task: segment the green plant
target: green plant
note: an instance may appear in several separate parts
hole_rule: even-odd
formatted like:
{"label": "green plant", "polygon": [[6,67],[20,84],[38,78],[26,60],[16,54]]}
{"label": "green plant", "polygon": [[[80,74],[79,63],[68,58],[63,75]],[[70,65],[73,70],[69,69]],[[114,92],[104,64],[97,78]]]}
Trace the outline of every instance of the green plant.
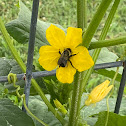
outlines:
{"label": "green plant", "polygon": [[[108,77],[112,79],[115,73],[115,69],[111,68],[110,70],[106,69],[94,71],[92,68],[88,70],[81,73],[77,72],[74,83],[70,85],[66,84],[64,85],[57,81],[55,77],[49,77],[43,78],[39,81],[36,81],[42,83],[38,85],[35,80],[32,80],[32,86],[36,89],[31,91],[31,93],[35,91],[41,96],[38,98],[31,97],[31,99],[35,99],[32,102],[36,101],[39,104],[43,104],[44,101],[50,110],[55,116],[55,118],[52,114],[50,118],[54,119],[55,123],[54,125],[60,125],[56,118],[64,125],[67,123],[71,126],[80,125],[86,125],[84,120],[88,120],[94,116],[96,120],[98,112],[89,114],[90,117],[80,117],[80,113],[86,112],[84,109],[80,112],[80,106],[84,104],[84,102],[82,103],[83,98],[82,93],[86,90],[85,86],[87,85],[87,89],[91,87],[87,84],[92,72],[96,72],[97,73]],[[83,41],[82,45],[88,47],[95,63],[99,63],[112,62],[116,61],[119,57],[115,54],[111,52],[106,48],[101,49],[97,49],[101,41],[102,43],[102,47],[109,46],[110,42],[112,47],[112,45],[120,44],[121,42],[114,39],[109,41],[103,41],[106,37],[106,35],[108,39],[111,35],[107,34],[108,31],[113,18],[118,6],[119,2],[115,0],[108,10],[107,10],[112,0],[107,1],[103,0],[102,3],[100,0],[97,5],[96,1],[90,2],[89,5],[92,6],[92,4],[98,9],[97,13],[93,13],[91,9],[91,14],[93,18],[89,24],[87,24],[87,16],[88,12],[83,11],[83,7],[86,11],[86,4],[81,4],[86,1],[78,0],[77,3],[77,27],[84,29]],[[8,58],[12,58],[6,56],[10,55],[12,53],[15,59],[19,65],[17,68],[21,67],[22,71],[25,72],[26,70],[25,64],[22,62],[21,57],[26,62],[26,57],[23,53],[27,47],[24,50],[24,46],[21,50],[18,54],[16,50],[22,45],[28,43],[31,13],[25,5],[20,1],[20,10],[18,18],[6,24],[6,28],[8,32],[17,42],[12,42],[2,24],[2,20],[0,27],[5,39],[8,44],[3,44],[3,39],[1,44],[4,48],[6,47],[10,49],[11,53],[8,50],[7,55],[2,54],[1,57],[5,56]],[[51,24],[38,20],[36,35],[36,43],[34,63],[35,65],[35,69],[39,70],[43,70],[38,63],[37,58],[38,60],[38,51],[41,46],[48,44],[45,34],[46,30]],[[69,15],[63,19],[68,19],[67,23],[60,18],[55,22],[55,18],[53,23],[59,23],[60,22],[63,26],[67,27],[68,25],[72,25],[76,26],[76,21],[73,15],[75,22],[70,20],[70,16],[76,11],[69,11],[70,14],[65,14],[68,13],[61,10],[64,9],[69,10],[69,6],[71,7],[72,5],[68,4],[68,8],[64,8],[68,1],[58,1],[57,4],[63,6],[63,8],[56,12],[62,13],[64,17],[64,14]],[[66,105],[66,108],[70,110],[69,122],[66,114],[67,121],[64,120],[64,115],[60,115],[54,108],[53,99],[58,99],[61,103]],[[8,71],[5,75],[9,73],[14,66],[8,59],[5,61],[2,59],[0,60],[9,65],[4,66],[5,73],[8,69]],[[46,8],[46,15],[48,15],[47,11],[52,4],[52,1],[43,1],[43,3],[50,4]],[[109,118],[111,121],[111,118],[115,117],[119,118],[118,121],[124,117],[115,115],[110,113],[111,116]],[[43,90],[51,96],[50,103],[46,97]],[[121,78],[121,74],[122,70],[120,70],[116,79],[119,82]],[[30,109],[36,115],[41,107],[37,109],[37,113],[33,111],[34,106]],[[99,118],[104,115],[106,118],[106,113],[99,113]],[[121,37],[117,39],[122,40],[125,44],[125,37]],[[45,117],[44,121],[52,126],[49,121]],[[97,37],[99,42],[93,41],[93,37]],[[62,29],[66,32],[66,29],[59,25],[57,26]],[[42,15],[42,10],[39,10],[39,15]],[[93,83],[100,81],[97,78]],[[74,1],[72,10],[76,5]],[[106,12],[104,20],[101,20]],[[99,119],[95,126],[99,125]],[[40,125],[39,123],[35,123],[36,126]],[[44,16],[40,16],[44,21]],[[115,29],[115,25],[113,25],[112,29]],[[93,45],[95,50],[91,50]],[[87,121],[89,125],[92,121]],[[51,8],[54,12],[55,8]],[[16,49],[13,45],[17,45]],[[47,109],[43,112],[47,113]],[[40,5],[44,6],[43,5],[40,1]],[[104,23],[105,23],[104,28],[102,28]],[[72,95],[72,102],[70,101]],[[104,110],[102,108],[99,112]],[[41,118],[41,111],[39,116]],[[59,17],[58,13],[56,17]],[[108,122],[108,125],[112,124]],[[23,123],[19,124],[23,126]],[[113,37],[115,35],[113,32]],[[41,97],[43,100],[41,102]],[[118,30],[115,32],[118,33]],[[3,65],[1,69],[3,69]],[[15,72],[17,71],[19,70],[15,70]],[[30,123],[29,121],[29,125],[31,125]],[[104,73],[109,72],[106,74]],[[4,52],[4,50],[1,51]],[[117,18],[118,20],[118,15]]]}

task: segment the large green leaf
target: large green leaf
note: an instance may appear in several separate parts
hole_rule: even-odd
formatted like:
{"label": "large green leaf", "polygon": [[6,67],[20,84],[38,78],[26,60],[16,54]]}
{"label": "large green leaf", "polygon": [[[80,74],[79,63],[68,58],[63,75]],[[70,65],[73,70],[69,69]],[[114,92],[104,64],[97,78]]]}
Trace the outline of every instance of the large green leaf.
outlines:
{"label": "large green leaf", "polygon": [[[58,119],[53,115],[51,111],[49,111],[47,106],[45,104],[41,99],[40,96],[30,96],[29,101],[29,107],[30,111],[40,119],[44,121],[44,122],[50,126],[61,126],[61,125],[59,121],[60,120],[56,120]],[[36,126],[42,126],[42,124],[41,124],[37,121],[33,119]],[[49,95],[47,95],[48,100],[49,99]]]}
{"label": "large green leaf", "polygon": [[106,63],[111,62],[115,62],[117,60],[118,56],[115,54],[111,52],[105,47],[103,48],[102,48],[98,58],[96,62],[96,64]]}
{"label": "large green leaf", "polygon": [[[23,44],[28,42],[29,38],[30,27],[31,17],[31,11],[20,1],[19,0],[20,11],[17,19],[16,19],[12,21],[7,24],[6,23],[6,28],[8,32],[14,39],[18,41],[18,42]],[[38,20],[37,23],[36,32],[36,36],[35,41],[37,42],[35,42],[39,47],[43,45],[47,45],[48,43],[48,41],[46,39],[46,30],[50,25],[52,23],[48,23]],[[64,30],[63,27],[57,24],[54,24],[57,26]]]}
{"label": "large green leaf", "polygon": [[20,110],[17,106],[13,105],[13,103],[8,99],[1,99],[0,102],[0,126],[9,126],[7,125],[11,126],[9,125],[16,126],[35,126],[33,120],[25,113]]}
{"label": "large green leaf", "polygon": [[[34,114],[39,118],[41,119],[45,122],[51,126],[58,126],[62,125],[60,123],[48,109],[44,102],[41,100],[40,96],[30,96],[29,103],[29,107],[33,114]],[[84,107],[81,111],[81,116],[90,126],[94,126],[94,125],[96,122],[98,118],[97,115],[98,114],[103,111],[106,111],[107,110],[106,99],[105,99],[101,101],[96,104],[96,106],[88,106]],[[112,113],[114,111],[116,100],[115,98],[110,98],[109,101],[109,109]],[[120,114],[122,115],[126,115],[126,108],[125,103],[126,105],[126,100],[122,100],[121,106],[120,109]],[[86,98],[87,94],[85,94],[82,96],[82,100],[81,105],[83,105]],[[41,126],[41,124],[35,120],[34,121],[35,125],[37,126]],[[47,95],[48,100],[49,99],[49,95]]]}
{"label": "large green leaf", "polygon": [[[122,116],[111,112],[109,112],[109,114],[107,126],[125,126],[126,124],[126,116]],[[98,120],[95,125],[96,126],[105,126],[107,114],[106,110],[105,112],[100,112],[99,115]]]}
{"label": "large green leaf", "polygon": [[4,76],[8,74],[11,70],[12,66],[9,64],[5,58],[0,58],[0,76]]}
{"label": "large green leaf", "polygon": [[[29,108],[33,114],[37,116],[40,120],[41,119],[50,126],[58,126],[62,125],[60,123],[50,111],[48,111],[48,109],[44,102],[41,100],[40,96],[30,96],[29,101]],[[106,99],[103,99],[103,100],[97,103],[96,102],[96,106],[90,105],[91,106],[86,106],[82,109],[80,113],[83,120],[87,121],[87,122],[90,126],[94,126],[94,125],[96,122],[98,118],[98,116],[97,116],[100,112],[105,111],[107,110]],[[120,113],[118,114],[122,115],[126,115],[126,100],[124,99],[123,98],[120,109]],[[110,112],[113,112],[115,107],[116,99],[114,98],[110,98],[109,101],[109,108]],[[84,104],[85,99],[87,98],[87,94],[83,94],[81,102],[81,106],[85,105]],[[41,126],[41,124],[35,120],[33,119],[36,126]],[[50,98],[50,96],[48,95],[46,95],[49,100]],[[67,116],[65,119],[68,120]]]}
{"label": "large green leaf", "polygon": [[[110,52],[107,48],[103,47],[105,48],[102,48],[98,58],[96,62],[96,64],[99,64],[112,62],[116,62],[116,61],[118,58],[118,56],[112,52]],[[110,78],[113,78],[116,70],[116,66],[115,68],[112,68],[102,69],[97,70],[93,71],[99,74],[103,75]],[[116,80],[119,81],[121,80],[121,76],[123,69],[124,68],[120,67],[119,70]],[[93,50],[90,50],[90,54],[92,55]]]}

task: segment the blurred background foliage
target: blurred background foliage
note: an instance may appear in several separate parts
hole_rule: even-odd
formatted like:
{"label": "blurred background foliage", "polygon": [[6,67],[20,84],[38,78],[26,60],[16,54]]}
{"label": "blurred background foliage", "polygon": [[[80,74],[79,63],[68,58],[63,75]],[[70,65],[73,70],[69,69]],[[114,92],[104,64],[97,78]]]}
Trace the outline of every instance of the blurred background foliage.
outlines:
{"label": "blurred background foliage", "polygon": [[[77,22],[76,19],[76,0],[40,0],[39,11],[39,12],[38,16],[40,20],[57,24],[59,24],[65,28],[69,27],[70,26],[76,27]],[[126,34],[126,15],[125,17],[126,11],[126,2],[125,0],[121,0],[120,4],[114,18],[108,33],[106,39],[110,39],[115,38],[121,36],[125,36]],[[0,15],[5,24],[17,18],[19,10],[18,5],[18,0],[13,0],[9,1],[7,0],[3,0],[1,1],[0,2]],[[87,86],[86,91],[89,92],[93,89],[92,88],[104,81],[104,80],[109,78],[93,73],[91,77]],[[87,14],[88,24],[89,24],[101,0],[88,0],[87,8],[88,8]],[[27,59],[27,51],[28,47],[27,44],[21,44],[15,41],[13,41],[13,43],[19,54],[24,62],[26,63]],[[8,59],[13,59],[13,58],[0,32],[0,57],[5,57]],[[117,46],[109,47],[108,49],[116,54],[120,57],[124,55],[126,56],[126,45],[119,45],[121,46]],[[109,8],[98,28],[94,36],[97,40],[98,39],[105,22],[106,17],[107,18],[110,8]],[[34,59],[34,65],[36,70],[42,70],[38,63],[38,59],[39,55],[37,46],[36,48],[35,46]],[[22,1],[31,11],[32,5],[32,0],[22,0]],[[115,96],[116,98],[119,85],[119,82],[115,82],[115,91],[113,95],[114,98]],[[4,92],[4,86],[0,85],[2,97],[6,96],[5,95]],[[46,82],[49,79],[45,79]],[[51,83],[52,80],[47,83]],[[17,104],[17,99],[15,101]],[[126,90],[125,93],[126,95]]]}

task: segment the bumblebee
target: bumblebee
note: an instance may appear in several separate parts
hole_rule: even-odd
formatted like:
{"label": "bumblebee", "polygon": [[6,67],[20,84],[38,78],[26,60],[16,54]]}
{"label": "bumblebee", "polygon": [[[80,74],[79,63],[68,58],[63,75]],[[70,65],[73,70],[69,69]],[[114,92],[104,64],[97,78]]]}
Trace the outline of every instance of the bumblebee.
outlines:
{"label": "bumblebee", "polygon": [[70,57],[74,56],[75,55],[77,54],[73,54],[73,56],[70,48],[66,48],[62,53],[59,51],[59,54],[61,54],[61,56],[58,61],[59,68],[60,67],[66,67],[67,63],[68,60],[74,68],[74,66],[72,64],[71,60],[70,62]]}

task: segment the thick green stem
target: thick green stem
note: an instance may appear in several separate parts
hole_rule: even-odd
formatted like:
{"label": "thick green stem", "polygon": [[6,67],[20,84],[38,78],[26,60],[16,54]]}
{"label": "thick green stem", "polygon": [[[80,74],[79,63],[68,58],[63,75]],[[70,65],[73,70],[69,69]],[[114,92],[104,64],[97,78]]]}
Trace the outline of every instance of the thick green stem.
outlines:
{"label": "thick green stem", "polygon": [[[102,19],[104,15],[112,0],[103,0],[100,5],[92,20],[87,29],[86,32],[83,37],[83,45],[87,47],[87,49],[90,45],[91,40],[96,30],[100,23],[100,22]],[[82,93],[87,83],[92,72],[94,67],[90,68],[89,70],[82,72],[82,78],[81,83],[82,87],[80,92]],[[95,63],[97,59],[100,52],[100,49],[99,49],[95,52],[94,50],[92,57],[92,59],[94,60],[94,64]],[[104,35],[106,36],[105,33]]]}
{"label": "thick green stem", "polygon": [[87,0],[77,0],[77,18],[78,22],[77,20],[77,26],[78,28],[82,28],[82,29],[87,27]]}
{"label": "thick green stem", "polygon": [[[21,68],[23,72],[26,72],[26,67],[22,60],[18,54],[14,46],[13,45],[12,41],[9,36],[5,27],[0,17],[0,29],[4,37],[9,48],[15,59]],[[51,112],[52,110],[52,112],[56,117],[62,124],[65,124],[65,122],[62,116],[61,116],[57,113],[56,115],[56,110],[55,109],[50,103],[44,94],[42,90],[35,80],[33,79],[31,80],[32,84],[36,90],[43,100],[48,107]]]}
{"label": "thick green stem", "polygon": [[[105,25],[100,36],[99,41],[102,40],[104,40],[106,36],[108,31],[113,18],[119,4],[120,0],[115,0],[115,1],[110,12],[105,24]],[[84,78],[81,83],[83,83],[82,91],[82,93],[87,83],[92,71],[93,71],[93,67],[87,71],[83,73],[82,77]],[[92,57],[94,61],[95,64],[98,57],[101,50],[101,48],[94,50]]]}
{"label": "thick green stem", "polygon": [[[51,103],[50,105],[50,102],[48,100],[40,87],[34,79],[31,80],[33,86],[34,86],[35,89],[41,97],[42,99],[48,107],[49,109],[61,123],[62,124],[64,125],[65,123],[65,121],[62,116],[59,115],[56,111],[52,105]],[[56,113],[57,113],[57,114],[56,115]]]}
{"label": "thick green stem", "polygon": [[[70,113],[69,122],[69,126],[77,126],[78,124],[79,113],[81,100],[81,95],[80,90],[82,85],[80,85],[81,79],[81,73],[77,72],[75,76],[73,91],[72,98],[71,108]],[[78,28],[82,28],[83,30],[84,26],[84,16],[83,18],[84,14],[84,9],[85,11],[84,7],[85,8],[84,4],[84,0],[77,0],[77,24]]]}
{"label": "thick green stem", "polygon": [[100,40],[96,42],[91,42],[90,47],[89,45],[89,50],[99,48],[113,46],[122,44],[126,44],[126,37],[124,36],[118,38],[107,40]]}
{"label": "thick green stem", "polygon": [[[112,22],[112,20],[114,16],[120,1],[121,0],[115,0],[115,1],[109,14],[104,27],[99,38],[99,40],[104,40],[106,36],[109,29],[110,25]],[[94,61],[95,63],[97,59],[101,50],[101,48],[94,50],[92,58],[93,57],[94,57]]]}
{"label": "thick green stem", "polygon": [[98,9],[95,14],[86,31],[83,37],[83,45],[88,48],[92,38],[94,34],[102,19],[106,11],[112,0],[102,0],[101,4],[99,5]]}
{"label": "thick green stem", "polygon": [[83,7],[84,6],[83,10],[84,8],[83,15],[84,23],[84,27],[82,28],[87,28],[87,0],[84,0],[84,1],[83,5],[84,3]]}
{"label": "thick green stem", "polygon": [[78,28],[82,28],[83,30],[84,26],[84,20],[83,15],[84,17],[84,11],[83,11],[85,7],[84,6],[84,0],[77,0],[77,26]]}
{"label": "thick green stem", "polygon": [[[80,107],[81,95],[81,91],[82,93],[83,89],[87,82],[93,70],[93,68],[92,68],[87,71],[83,72],[82,75],[79,73],[76,74],[75,79],[73,94],[72,101],[72,105],[71,109],[74,110],[70,113],[70,119],[71,123],[68,123],[72,126],[76,126],[77,125],[78,113],[79,115],[78,111],[78,107]],[[101,40],[105,39],[105,37],[106,35],[113,18],[115,11],[117,8],[115,4],[114,4],[110,13],[107,20],[104,28],[101,34],[100,39]],[[107,7],[102,11],[102,15],[99,16],[99,22],[95,27],[93,30],[92,34],[91,35],[87,40],[89,41],[87,42],[86,42],[85,46],[88,47],[89,45],[89,43],[94,34],[94,33],[104,14],[111,1],[109,1],[109,2],[105,4],[108,5],[104,7]],[[94,17],[92,22],[94,22],[90,24],[86,33],[83,40],[86,40],[85,37],[90,30],[92,25],[93,26],[95,23],[94,24],[96,18],[101,12],[101,10],[105,3],[105,0],[103,0],[98,10],[98,11]],[[95,50],[92,57],[94,61],[95,63],[97,59],[100,52],[100,49],[96,49],[98,50]],[[75,100],[74,103],[75,104],[73,107],[73,100]],[[82,77],[83,75],[84,79],[82,79]],[[71,115],[72,112],[73,115]],[[81,85],[84,84],[83,86]],[[113,12],[114,10],[114,14]],[[110,17],[111,15],[111,19]],[[77,86],[78,85],[80,86]]]}
{"label": "thick green stem", "polygon": [[21,58],[19,57],[17,52],[13,45],[13,43],[8,34],[2,21],[0,17],[0,29],[2,33],[9,48],[15,59],[21,68],[24,73],[26,72],[26,67]]}
{"label": "thick green stem", "polygon": [[[83,80],[87,79],[86,78],[86,74],[87,75],[86,73],[88,72],[87,81],[92,72],[92,69],[89,70],[81,73],[77,72],[75,76],[74,86],[72,98],[72,102],[71,106],[69,122],[69,126],[77,126],[78,124],[79,111],[80,107],[82,91],[83,87]],[[100,5],[92,21],[87,29],[87,30],[83,37],[83,45],[86,45],[84,46],[89,47],[90,42],[100,22],[106,11],[112,0],[107,0],[109,1],[103,0]],[[77,3],[77,21],[78,27],[83,29],[83,25],[82,24],[84,21],[83,13],[85,6],[83,5],[84,1],[82,0],[78,0]],[[83,78],[84,76],[85,78]],[[85,83],[86,85],[86,82]]]}
{"label": "thick green stem", "polygon": [[69,126],[77,126],[78,124],[79,110],[80,110],[79,107],[80,109],[81,95],[80,91],[81,85],[80,86],[81,78],[81,73],[77,72],[75,76],[74,85],[72,97],[72,100],[70,113],[69,122]]}

